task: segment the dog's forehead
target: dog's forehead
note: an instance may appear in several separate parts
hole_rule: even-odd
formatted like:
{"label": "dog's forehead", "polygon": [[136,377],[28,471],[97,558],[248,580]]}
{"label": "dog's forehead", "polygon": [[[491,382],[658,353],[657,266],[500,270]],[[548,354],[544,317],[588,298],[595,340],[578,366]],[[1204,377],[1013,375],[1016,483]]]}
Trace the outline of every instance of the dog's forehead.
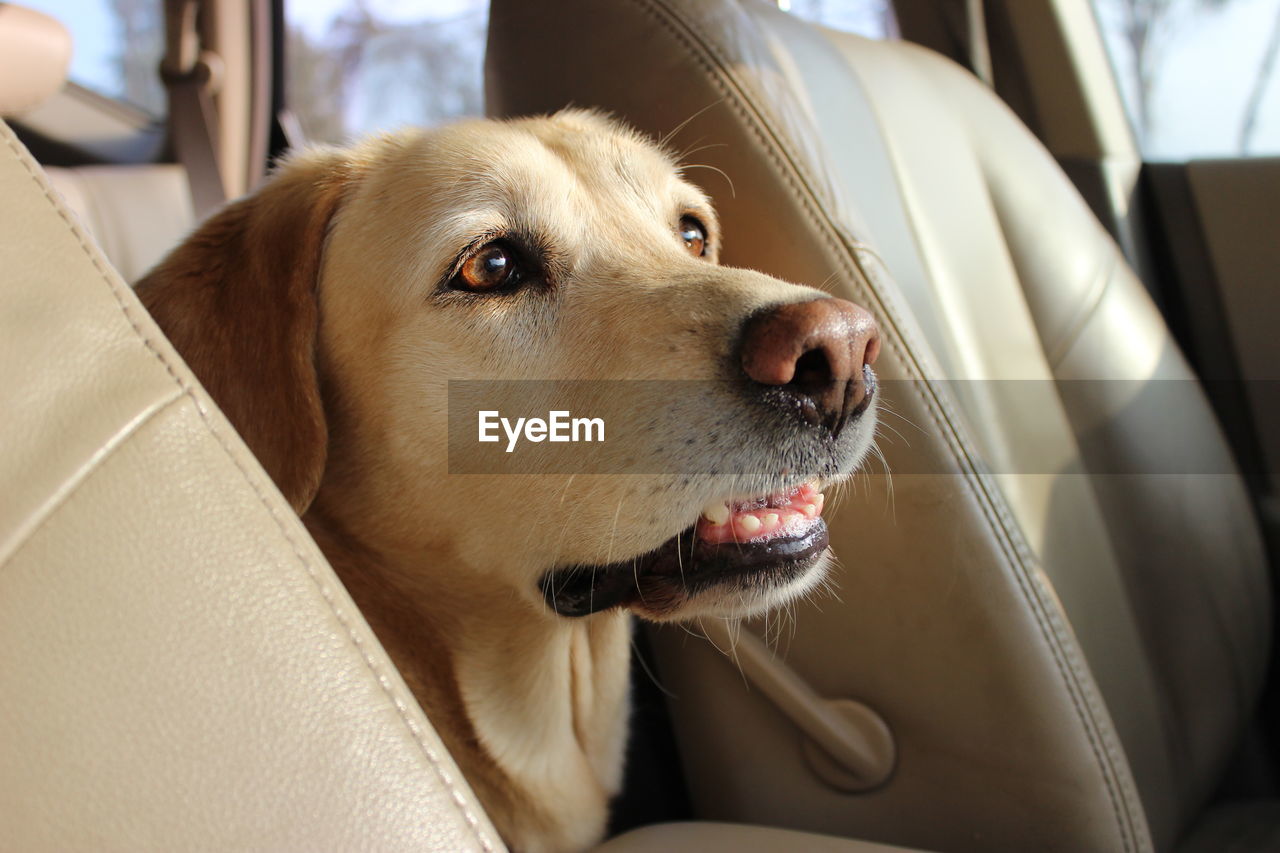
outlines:
{"label": "dog's forehead", "polygon": [[676,177],[675,164],[664,150],[631,130],[592,114],[572,114],[514,124],[513,129],[525,132],[539,141],[545,150],[560,160],[570,170],[580,175],[623,175],[635,182],[648,181],[661,186]]}
{"label": "dog's forehead", "polygon": [[558,200],[570,192],[579,203],[626,204],[665,211],[674,195],[688,195],[688,186],[681,179],[672,159],[661,148],[618,124],[589,113],[563,113],[552,117],[527,119],[504,123],[490,122],[460,125],[447,131],[437,150],[442,154],[437,166],[453,173],[452,185],[460,192],[469,192],[481,199],[499,200],[523,209],[535,208],[552,196]]}

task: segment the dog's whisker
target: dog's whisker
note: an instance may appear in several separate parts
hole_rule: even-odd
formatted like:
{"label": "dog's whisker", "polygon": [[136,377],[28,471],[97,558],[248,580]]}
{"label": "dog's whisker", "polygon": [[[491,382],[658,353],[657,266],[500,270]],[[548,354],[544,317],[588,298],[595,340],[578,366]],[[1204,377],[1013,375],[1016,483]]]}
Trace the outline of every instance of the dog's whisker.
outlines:
{"label": "dog's whisker", "polygon": [[[704,628],[701,633],[697,632],[691,627],[690,623],[683,622],[679,622],[675,624],[687,634],[697,640],[707,642],[718,649],[718,647],[710,638]],[[700,619],[696,624],[701,627]]]}
{"label": "dog's whisker", "polygon": [[[800,601],[791,602],[791,635],[787,639],[787,652],[791,652],[791,643],[795,643],[796,631],[800,625]],[[822,579],[819,579],[818,588],[822,587]]]}
{"label": "dog's whisker", "polygon": [[922,433],[924,432],[917,424],[897,411],[890,400],[885,398],[881,398],[879,404],[879,413],[885,415],[890,416],[902,422],[913,429]]}
{"label": "dog's whisker", "polygon": [[543,597],[544,601],[550,601],[554,614],[559,615],[558,605],[554,594],[554,577],[553,573],[547,572],[542,578],[539,584]]}
{"label": "dog's whisker", "polygon": [[818,289],[822,290],[826,290],[828,286],[840,276],[843,271],[838,269],[834,270],[818,285]]}
{"label": "dog's whisker", "polygon": [[[613,545],[615,544],[618,520],[622,510],[625,499],[619,499],[613,518],[610,534],[609,544],[606,551],[605,565],[612,564]],[[592,589],[594,593],[594,568],[593,566]],[[637,579],[637,589],[638,587],[638,577]]]}
{"label": "dog's whisker", "polygon": [[632,564],[633,580],[639,596],[642,603],[646,603],[643,589],[640,582],[639,572],[638,557],[631,560]]}
{"label": "dog's whisker", "polygon": [[[724,618],[729,645],[728,655],[737,669],[745,687],[750,688],[750,682],[745,673],[738,655],[738,646],[742,629],[742,619]],[[744,593],[738,592],[740,607],[746,607]]]}
{"label": "dog's whisker", "polygon": [[[677,539],[677,546],[675,550],[682,586],[685,582],[685,576],[683,554],[678,537]],[[693,548],[696,543],[696,529],[694,535],[690,537],[690,558],[692,562],[692,556]]]}
{"label": "dog's whisker", "polygon": [[694,153],[701,149],[701,145],[705,137],[700,137],[675,156],[676,168],[679,170],[684,161]]}
{"label": "dog's whisker", "polygon": [[688,164],[681,167],[682,172],[693,169],[705,169],[713,171],[719,174],[725,179],[729,186],[731,193],[731,198],[736,198],[736,188],[731,178],[721,168],[708,164]]}
{"label": "dog's whisker", "polygon": [[[704,620],[718,618],[709,616],[698,619],[695,624],[701,629],[701,633],[695,633],[690,630],[690,635],[709,643],[719,652],[727,657],[731,656],[730,649],[723,648],[711,637],[712,632],[707,630]],[[727,626],[727,620],[720,620],[726,622]]]}
{"label": "dog's whisker", "polygon": [[882,450],[877,444],[873,443],[871,449],[880,462],[884,472],[886,500],[890,511],[893,522],[896,523],[896,499],[893,476],[889,463]]}
{"label": "dog's whisker", "polygon": [[[790,646],[795,635],[799,604],[797,600],[788,601],[780,616],[780,626],[778,642],[783,658],[789,653]],[[784,641],[784,630],[785,632],[785,648],[781,648]]]}
{"label": "dog's whisker", "polygon": [[666,149],[673,138],[677,135],[694,120],[719,104],[723,103],[724,98],[720,98],[710,103],[699,109],[682,121],[674,128],[662,137],[658,142],[658,147]]}
{"label": "dog's whisker", "polygon": [[[558,564],[563,550],[564,541],[572,524],[575,520],[572,513],[567,513],[554,546],[552,565]],[[560,505],[562,506],[576,474],[572,474],[567,480],[560,499]],[[587,493],[592,494],[596,488],[592,485],[588,487]]]}
{"label": "dog's whisker", "polygon": [[891,425],[885,422],[881,422],[877,424],[877,432],[879,432],[881,427],[886,431],[890,432],[896,437],[909,446],[909,440],[904,436],[895,428]]}
{"label": "dog's whisker", "polygon": [[683,161],[690,157],[703,151],[721,147],[727,147],[727,143],[711,143],[700,145],[694,142],[694,145],[679,154],[678,162],[682,165],[677,166],[678,170],[683,170],[684,166]]}
{"label": "dog's whisker", "polygon": [[631,645],[633,656],[646,676],[653,685],[669,699],[678,700],[679,696],[664,686],[650,666],[644,655],[641,652],[633,634]]}
{"label": "dog's whisker", "polygon": [[559,503],[562,506],[577,475],[576,474],[570,474],[565,483],[565,485],[562,491]]}
{"label": "dog's whisker", "polygon": [[897,412],[890,406],[886,400],[882,400],[879,407],[879,411],[884,414],[896,418],[911,427],[922,435],[926,434],[925,430],[923,429],[913,421]]}
{"label": "dog's whisker", "polygon": [[594,600],[595,584],[597,567],[593,565],[591,568],[591,577],[589,585],[589,608],[588,612],[594,612]]}

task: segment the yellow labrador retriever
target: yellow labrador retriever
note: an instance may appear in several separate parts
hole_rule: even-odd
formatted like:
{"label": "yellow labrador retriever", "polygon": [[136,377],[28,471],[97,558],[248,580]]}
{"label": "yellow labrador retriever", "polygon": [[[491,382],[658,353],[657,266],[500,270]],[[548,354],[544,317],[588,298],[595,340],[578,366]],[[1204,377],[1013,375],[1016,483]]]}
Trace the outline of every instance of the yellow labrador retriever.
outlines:
{"label": "yellow labrador retriever", "polygon": [[[752,614],[799,596],[819,582],[828,561],[821,489],[850,475],[873,440],[877,332],[872,318],[857,305],[755,272],[716,265],[722,238],[707,198],[661,149],[598,114],[570,110],[553,116],[382,136],[350,148],[315,150],[292,158],[264,187],[214,216],[137,286],[142,299],[308,526],[432,720],[507,843],[519,851],[581,850],[603,836],[610,798],[619,791],[627,730],[630,613],[657,620]],[[605,473],[460,474],[450,469],[447,441],[450,380],[585,380],[565,387],[627,381],[707,381],[707,389],[679,404],[621,408],[623,422],[580,451]],[[618,473],[628,425],[670,463],[638,473]]]}

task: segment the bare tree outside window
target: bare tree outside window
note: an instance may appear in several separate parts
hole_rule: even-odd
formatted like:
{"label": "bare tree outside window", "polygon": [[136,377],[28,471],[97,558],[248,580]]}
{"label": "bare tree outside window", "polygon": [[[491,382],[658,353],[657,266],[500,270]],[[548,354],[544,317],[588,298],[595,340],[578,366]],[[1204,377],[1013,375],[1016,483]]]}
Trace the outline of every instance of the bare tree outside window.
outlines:
{"label": "bare tree outside window", "polygon": [[[291,0],[286,5],[286,100],[309,142],[338,142],[359,134],[404,125],[432,125],[483,113],[483,55],[487,23],[486,0],[339,0],[317,5]],[[878,38],[898,35],[890,0],[794,0],[794,13],[808,20]]]}
{"label": "bare tree outside window", "polygon": [[124,99],[156,115],[165,113],[166,96],[159,76],[158,61],[163,52],[163,32],[162,5],[154,0],[111,0],[110,6],[118,24],[119,32],[114,59],[121,83],[121,93]]}
{"label": "bare tree outside window", "polygon": [[164,46],[163,5],[159,0],[22,0],[22,4],[43,12],[57,20],[72,33],[73,47],[69,76],[72,82],[112,99],[126,102],[156,117],[163,116],[166,110],[166,98],[158,69]]}
{"label": "bare tree outside window", "polygon": [[[1280,46],[1280,0],[1095,0],[1098,16],[1137,135],[1145,152],[1161,159],[1256,153],[1260,150],[1280,151],[1280,121],[1264,127],[1263,114],[1280,106],[1280,94],[1273,92],[1273,78]],[[1214,134],[1193,127],[1196,122],[1213,126]],[[1216,54],[1214,62],[1205,62],[1210,45]],[[1199,74],[1199,80],[1187,80],[1191,74]]]}
{"label": "bare tree outside window", "polygon": [[298,121],[306,139],[314,141],[339,142],[348,135],[344,117],[344,103],[341,65],[328,51],[314,43],[299,27],[289,26],[286,31],[285,53],[287,60],[286,78],[287,105]]}
{"label": "bare tree outside window", "polygon": [[1250,91],[1241,123],[1239,142],[1240,153],[1245,154],[1250,153],[1264,96],[1272,82],[1278,53],[1280,53],[1280,5],[1277,5],[1274,21]]}
{"label": "bare tree outside window", "polygon": [[890,0],[777,0],[780,8],[806,20],[829,27],[876,39],[897,38],[899,34],[896,21]]}
{"label": "bare tree outside window", "polygon": [[483,55],[487,23],[487,4],[481,0],[424,0],[412,4],[351,0],[328,18],[308,17],[308,5],[296,2],[287,6],[286,63],[286,100],[309,142],[339,142],[363,133],[410,125],[429,126],[483,113]]}
{"label": "bare tree outside window", "polygon": [[1153,77],[1163,57],[1162,53],[1169,30],[1174,25],[1171,13],[1178,11],[1177,7],[1194,5],[1202,10],[1217,10],[1228,4],[1232,0],[1113,0],[1123,18],[1122,31],[1130,46],[1130,72],[1135,82],[1136,115],[1139,134],[1144,134],[1151,128],[1153,120],[1150,106]]}

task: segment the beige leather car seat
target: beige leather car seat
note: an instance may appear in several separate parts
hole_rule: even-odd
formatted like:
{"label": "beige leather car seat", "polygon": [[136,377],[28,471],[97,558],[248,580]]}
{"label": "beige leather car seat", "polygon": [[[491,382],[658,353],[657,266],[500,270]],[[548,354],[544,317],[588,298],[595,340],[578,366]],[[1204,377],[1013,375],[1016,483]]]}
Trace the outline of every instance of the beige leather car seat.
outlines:
{"label": "beige leather car seat", "polygon": [[[499,851],[503,846],[421,711],[297,518],[7,125],[0,123],[0,528],[0,846],[10,850],[344,849]],[[36,93],[56,90],[66,63],[27,63],[19,76],[0,59],[0,104],[18,114],[30,99],[17,97],[17,81]],[[0,5],[0,26],[47,28],[49,20]]]}
{"label": "beige leather car seat", "polygon": [[500,850],[502,845],[424,716],[305,530],[242,443],[7,126],[0,122],[0,462],[0,823],[6,850],[332,849]]}
{"label": "beige leather car seat", "polygon": [[1250,850],[1276,843],[1280,810],[1273,800],[1202,814],[1253,715],[1270,643],[1270,594],[1259,537],[1241,480],[1199,387],[1140,283],[1049,155],[991,92],[959,67],[915,45],[867,40],[808,25],[759,0],[565,0],[551,14],[539,4],[493,0],[486,76],[490,111],[498,116],[548,111],[568,105],[603,107],[690,155],[689,175],[715,196],[725,227],[724,261],[826,288],[874,310],[885,336],[879,369],[889,409],[880,443],[894,478],[872,473],[848,491],[831,520],[840,596],[800,608],[779,654],[822,698],[862,700],[893,732],[898,764],[888,782],[861,792],[803,745],[793,719],[712,647],[673,630],[654,637],[698,816],[764,822],[946,850],[1169,850],[1180,843],[1211,850],[1231,839]]}
{"label": "beige leather car seat", "polygon": [[[6,124],[0,122],[0,443],[0,774],[0,848],[7,850],[330,850],[499,851],[505,848],[414,699],[298,519],[152,321],[85,227]],[[67,34],[46,17],[0,4],[0,107],[18,114],[62,83]],[[789,851],[801,848],[846,853],[890,853],[901,848],[753,827],[690,823],[645,829],[612,840],[607,850]],[[130,241],[147,238],[137,219],[108,217],[117,189],[147,171],[103,166],[93,215]],[[17,29],[33,35],[58,62],[25,61],[18,76],[6,61],[5,38]]]}
{"label": "beige leather car seat", "polygon": [[48,167],[45,174],[66,205],[78,218],[126,282],[133,284],[189,233],[196,223],[187,176],[183,167],[177,164],[159,163],[140,165],[83,166],[67,168]]}

